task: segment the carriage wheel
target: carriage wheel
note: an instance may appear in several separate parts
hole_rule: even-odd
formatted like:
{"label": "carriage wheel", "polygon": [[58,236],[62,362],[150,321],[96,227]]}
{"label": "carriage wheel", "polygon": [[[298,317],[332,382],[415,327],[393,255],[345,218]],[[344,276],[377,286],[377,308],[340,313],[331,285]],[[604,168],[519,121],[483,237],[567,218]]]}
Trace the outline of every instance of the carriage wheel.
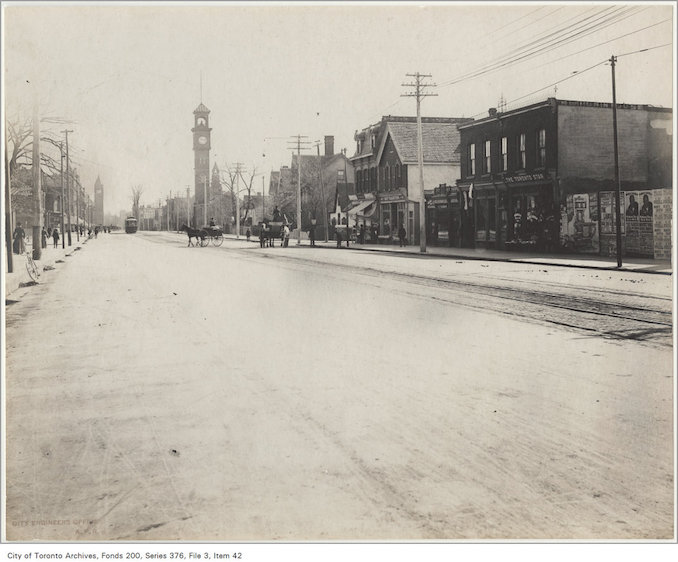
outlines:
{"label": "carriage wheel", "polygon": [[208,246],[209,242],[209,237],[205,236],[200,238],[200,243],[201,247],[205,247]]}
{"label": "carriage wheel", "polygon": [[212,240],[213,245],[218,247],[222,245],[224,239],[222,234],[217,236],[213,237]]}

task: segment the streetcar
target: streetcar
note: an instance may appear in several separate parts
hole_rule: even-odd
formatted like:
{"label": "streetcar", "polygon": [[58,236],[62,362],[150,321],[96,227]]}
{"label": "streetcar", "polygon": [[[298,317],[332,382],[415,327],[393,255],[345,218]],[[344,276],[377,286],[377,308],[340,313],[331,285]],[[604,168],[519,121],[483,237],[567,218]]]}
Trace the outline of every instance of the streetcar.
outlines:
{"label": "streetcar", "polygon": [[137,231],[137,219],[134,217],[127,217],[125,221],[125,232],[128,233],[136,233]]}

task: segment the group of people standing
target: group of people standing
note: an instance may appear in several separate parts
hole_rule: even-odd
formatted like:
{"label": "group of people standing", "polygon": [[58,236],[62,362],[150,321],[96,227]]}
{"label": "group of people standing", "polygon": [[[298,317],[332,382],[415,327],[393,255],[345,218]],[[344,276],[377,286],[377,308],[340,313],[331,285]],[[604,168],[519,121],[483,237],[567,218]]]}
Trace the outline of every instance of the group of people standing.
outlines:
{"label": "group of people standing", "polygon": [[[13,234],[13,253],[18,254],[23,254],[26,249],[26,233],[21,222],[18,222]],[[43,226],[41,230],[41,249],[47,248],[48,240],[52,238],[53,246],[56,249],[61,238],[61,234],[58,227],[53,227],[47,228]],[[87,232],[89,237],[93,233],[96,238],[99,232],[111,232],[110,227],[103,227],[95,226],[93,229],[89,228]],[[80,234],[84,235],[85,231],[84,227],[80,227]]]}

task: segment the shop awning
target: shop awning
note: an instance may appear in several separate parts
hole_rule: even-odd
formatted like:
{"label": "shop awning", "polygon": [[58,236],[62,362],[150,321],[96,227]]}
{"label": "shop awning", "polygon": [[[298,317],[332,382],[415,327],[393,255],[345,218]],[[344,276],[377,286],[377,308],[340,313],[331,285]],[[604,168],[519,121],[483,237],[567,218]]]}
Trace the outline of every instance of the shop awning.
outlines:
{"label": "shop awning", "polygon": [[374,204],[375,200],[372,199],[362,201],[353,207],[348,210],[349,215],[357,215],[366,216],[364,212],[369,206]]}

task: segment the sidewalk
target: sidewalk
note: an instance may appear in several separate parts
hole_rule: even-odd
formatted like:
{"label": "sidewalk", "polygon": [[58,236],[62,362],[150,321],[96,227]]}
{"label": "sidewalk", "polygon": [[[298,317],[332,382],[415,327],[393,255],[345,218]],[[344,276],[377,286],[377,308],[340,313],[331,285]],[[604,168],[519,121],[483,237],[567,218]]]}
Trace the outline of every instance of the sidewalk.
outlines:
{"label": "sidewalk", "polygon": [[[617,268],[616,257],[606,257],[595,255],[571,254],[543,254],[535,252],[521,252],[465,248],[428,246],[425,253],[421,253],[419,246],[406,246],[374,244],[361,244],[351,241],[349,249],[356,250],[398,254],[407,254],[422,258],[429,257],[470,260],[495,261],[513,263],[544,265],[575,268],[610,270],[670,275],[672,274],[672,266],[670,261],[639,258],[623,258],[621,269]],[[316,246],[326,248],[336,248],[336,241],[316,241]],[[291,236],[289,247],[297,247],[296,237]],[[309,247],[310,243],[308,239],[302,239],[300,247]],[[258,239],[252,238],[250,243],[258,245]],[[237,239],[234,234],[224,236],[230,239]],[[342,241],[342,249],[346,249],[346,243]],[[279,245],[278,239],[275,245]]]}
{"label": "sidewalk", "polygon": [[[53,241],[49,240],[46,248],[42,250],[41,259],[35,261],[40,270],[42,280],[44,275],[48,275],[51,270],[59,267],[61,261],[72,259],[72,255],[81,249],[88,242],[87,235],[80,236],[80,241],[77,240],[77,236],[73,234],[71,240],[71,246],[68,245],[68,240],[66,240],[65,248],[61,248],[62,244],[60,239],[58,248],[53,248]],[[26,258],[22,255],[13,254],[13,272],[8,274],[6,270],[7,264],[5,259],[4,288],[6,298],[23,285],[32,283],[26,268]]]}

